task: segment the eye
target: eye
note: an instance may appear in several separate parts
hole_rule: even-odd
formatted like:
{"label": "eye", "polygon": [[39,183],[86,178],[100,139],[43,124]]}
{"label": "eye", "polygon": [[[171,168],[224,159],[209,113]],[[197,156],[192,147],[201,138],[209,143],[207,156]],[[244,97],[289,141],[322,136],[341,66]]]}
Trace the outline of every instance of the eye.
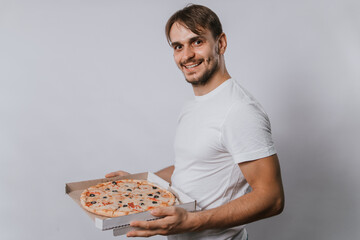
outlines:
{"label": "eye", "polygon": [[181,50],[182,48],[182,46],[181,45],[177,45],[173,47],[175,51],[176,50]]}
{"label": "eye", "polygon": [[200,45],[204,42],[201,40],[196,40],[195,42],[194,40],[194,45]]}

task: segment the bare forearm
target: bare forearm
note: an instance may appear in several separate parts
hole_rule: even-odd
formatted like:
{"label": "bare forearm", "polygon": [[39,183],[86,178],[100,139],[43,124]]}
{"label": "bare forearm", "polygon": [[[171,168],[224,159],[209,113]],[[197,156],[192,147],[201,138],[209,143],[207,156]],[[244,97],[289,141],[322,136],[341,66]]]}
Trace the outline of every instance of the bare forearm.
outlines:
{"label": "bare forearm", "polygon": [[174,170],[174,166],[172,166],[174,165],[170,166],[159,171],[155,173],[156,175],[169,182],[170,184],[171,182],[171,177]]}
{"label": "bare forearm", "polygon": [[254,161],[239,163],[239,166],[249,184],[253,190],[249,193],[222,206],[209,210],[192,214],[189,220],[194,221],[194,224],[198,230],[203,230],[209,228],[227,228],[248,223],[278,214],[283,210],[284,204],[284,195],[281,177],[280,167],[277,155],[276,154]]}
{"label": "bare forearm", "polygon": [[281,193],[277,195],[269,195],[268,193],[259,191],[254,191],[230,202],[222,206],[212,209],[194,213],[190,218],[196,231],[214,228],[227,228],[245,224],[258,220],[280,214],[283,208],[283,197]]}

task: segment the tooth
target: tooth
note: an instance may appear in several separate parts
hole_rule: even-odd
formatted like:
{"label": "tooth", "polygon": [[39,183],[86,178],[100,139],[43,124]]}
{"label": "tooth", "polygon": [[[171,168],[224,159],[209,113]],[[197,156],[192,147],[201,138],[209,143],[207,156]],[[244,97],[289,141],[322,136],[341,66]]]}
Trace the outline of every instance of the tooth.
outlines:
{"label": "tooth", "polygon": [[196,66],[200,64],[193,64],[195,65],[186,66],[186,68],[189,68],[187,69],[192,68]]}

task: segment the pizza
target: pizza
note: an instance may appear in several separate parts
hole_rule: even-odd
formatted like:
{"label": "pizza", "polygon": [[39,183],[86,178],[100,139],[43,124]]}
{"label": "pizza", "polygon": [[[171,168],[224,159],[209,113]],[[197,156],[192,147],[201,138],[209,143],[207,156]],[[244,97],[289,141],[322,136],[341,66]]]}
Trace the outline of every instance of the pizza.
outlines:
{"label": "pizza", "polygon": [[160,206],[165,207],[174,205],[175,201],[175,196],[170,192],[160,187],[145,180],[123,179],[125,180],[110,181],[92,186],[83,191],[80,197],[81,205],[88,211],[100,215],[108,217],[116,217],[150,210]]}

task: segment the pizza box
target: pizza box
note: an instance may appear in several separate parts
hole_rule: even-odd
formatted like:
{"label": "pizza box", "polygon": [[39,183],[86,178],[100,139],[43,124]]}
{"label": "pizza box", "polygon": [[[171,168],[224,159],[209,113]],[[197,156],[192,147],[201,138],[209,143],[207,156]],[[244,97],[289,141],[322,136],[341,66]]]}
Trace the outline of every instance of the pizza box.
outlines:
{"label": "pizza box", "polygon": [[130,222],[135,220],[148,221],[158,219],[151,215],[149,211],[129,215],[111,218],[100,216],[87,211],[81,206],[80,200],[80,196],[83,191],[87,188],[96,184],[111,181],[125,179],[132,179],[147,180],[173,193],[176,197],[176,201],[175,206],[183,208],[189,211],[197,211],[196,201],[192,199],[184,193],[172,186],[166,181],[159,177],[153,173],[149,172],[143,172],[145,173],[132,174],[125,176],[120,177],[106,178],[84,181],[78,182],[66,183],[65,190],[66,194],[68,194],[95,223],[95,226],[103,231],[108,230],[113,230],[113,235],[116,236],[125,234],[130,231],[136,229],[130,226]]}

